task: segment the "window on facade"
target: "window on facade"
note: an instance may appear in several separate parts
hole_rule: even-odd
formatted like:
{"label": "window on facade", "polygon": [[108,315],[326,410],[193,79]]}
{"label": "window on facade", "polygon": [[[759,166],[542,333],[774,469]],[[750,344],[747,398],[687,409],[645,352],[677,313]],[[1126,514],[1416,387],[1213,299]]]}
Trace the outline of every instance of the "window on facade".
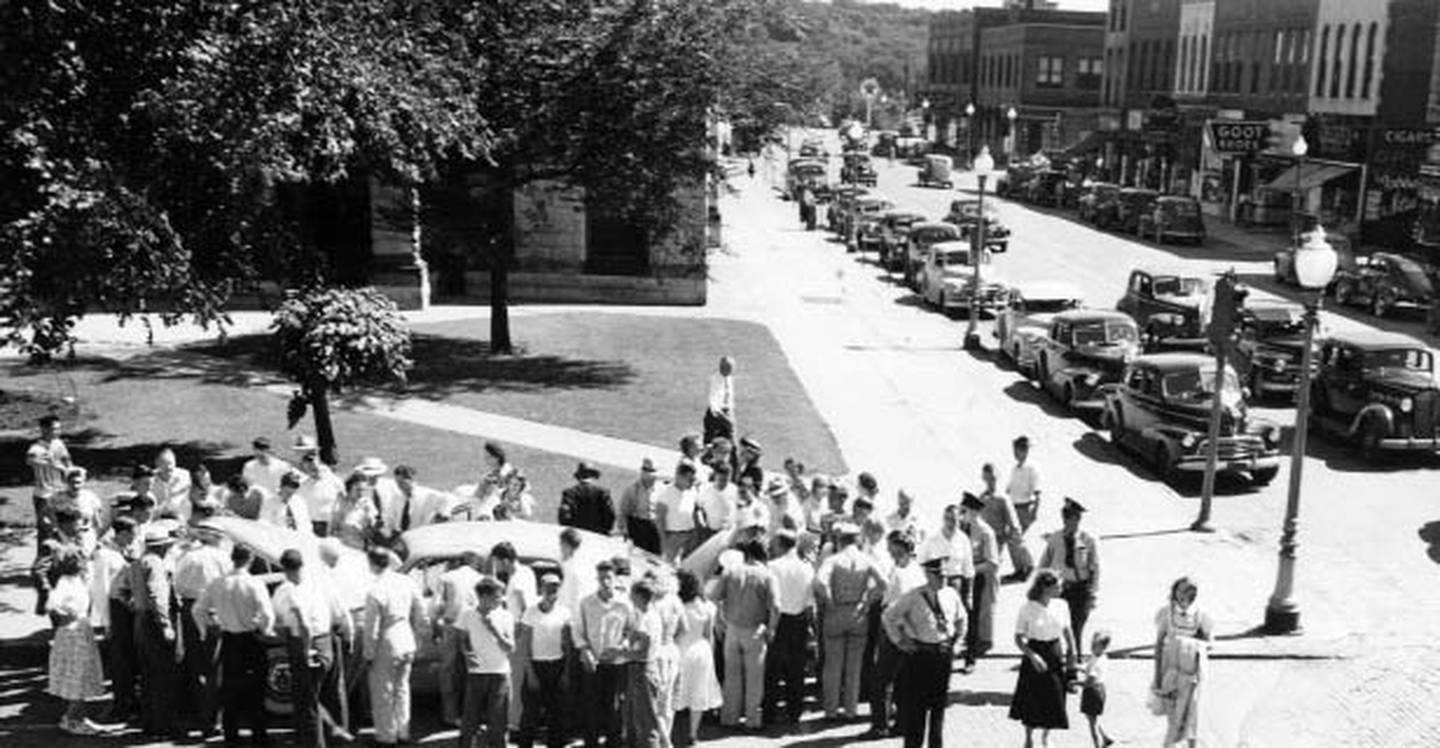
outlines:
{"label": "window on facade", "polygon": [[1037,56],[1036,83],[1037,87],[1046,88],[1057,88],[1063,86],[1063,57]]}
{"label": "window on facade", "polygon": [[1315,90],[1314,95],[1320,98],[1324,97],[1327,74],[1328,42],[1330,35],[1330,25],[1322,27],[1319,42],[1319,50],[1317,58],[1317,69]]}
{"label": "window on facade", "polygon": [[1077,70],[1076,87],[1085,90],[1096,90],[1100,88],[1104,70],[1102,58],[1098,57],[1082,57],[1077,59]]}
{"label": "window on facade", "polygon": [[1186,36],[1180,37],[1179,52],[1179,60],[1175,74],[1173,77],[1173,87],[1178,92],[1184,92],[1188,90],[1186,75],[1188,62],[1190,55],[1190,37]]}
{"label": "window on facade", "polygon": [[1372,22],[1369,27],[1367,34],[1365,65],[1360,94],[1362,99],[1369,99],[1374,72],[1378,23]]}
{"label": "window on facade", "polygon": [[1334,31],[1333,46],[1333,53],[1331,65],[1331,76],[1329,92],[1329,98],[1338,99],[1341,92],[1341,85],[1343,78],[1343,72],[1344,26],[1337,26]]}
{"label": "window on facade", "polygon": [[1362,31],[1362,24],[1356,23],[1352,28],[1349,55],[1349,63],[1346,77],[1345,96],[1348,100],[1354,98],[1359,62],[1359,42]]}
{"label": "window on facade", "polygon": [[1159,72],[1160,78],[1156,88],[1165,89],[1169,89],[1172,81],[1176,67],[1176,43],[1174,39],[1167,39],[1164,43],[1164,66]]}

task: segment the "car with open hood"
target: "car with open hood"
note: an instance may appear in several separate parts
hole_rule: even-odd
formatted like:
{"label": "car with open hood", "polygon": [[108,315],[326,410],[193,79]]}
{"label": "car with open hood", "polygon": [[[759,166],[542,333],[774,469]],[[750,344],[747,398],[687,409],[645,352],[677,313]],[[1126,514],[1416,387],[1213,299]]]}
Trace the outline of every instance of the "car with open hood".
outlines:
{"label": "car with open hood", "polygon": [[1301,369],[1305,335],[1305,307],[1290,301],[1249,301],[1238,311],[1235,325],[1236,337],[1231,361],[1255,401],[1277,394],[1292,398],[1304,380]]}
{"label": "car with open hood", "polygon": [[1032,377],[1040,340],[1048,334],[1051,320],[1059,313],[1080,307],[1083,302],[1083,294],[1073,284],[1060,282],[1031,282],[1014,286],[1009,291],[1007,302],[996,316],[994,335],[998,339],[997,347],[1002,357],[1006,358],[1017,371]]}
{"label": "car with open hood", "polygon": [[[982,209],[981,200],[967,198],[952,200],[948,213],[942,220],[960,227],[962,239],[969,240],[978,229]],[[984,204],[983,210],[985,218],[985,243],[990,252],[1005,252],[1008,248],[1008,242],[1011,234],[1010,229],[1000,221],[993,201]]]}
{"label": "car with open hood", "polygon": [[1106,403],[1101,386],[1120,381],[1126,365],[1140,353],[1139,329],[1133,319],[1122,312],[1100,309],[1077,309],[1060,313],[1052,318],[1044,336],[1037,339],[1033,377],[1042,389],[1072,410],[1101,410]]}
{"label": "car with open hood", "polygon": [[[945,313],[968,311],[973,305],[979,310],[995,310],[1003,306],[1008,297],[1008,285],[992,271],[983,269],[978,293],[974,281],[975,259],[970,241],[948,241],[931,245],[918,276],[919,293],[926,303]],[[982,264],[989,264],[989,252],[982,252],[979,259]]]}
{"label": "car with open hood", "polygon": [[1334,283],[1334,295],[1337,302],[1343,305],[1364,305],[1377,317],[1382,317],[1394,310],[1402,308],[1427,311],[1435,298],[1435,284],[1424,266],[1415,260],[1395,253],[1381,252],[1372,255],[1348,271],[1338,273]]}
{"label": "car with open hood", "polygon": [[1279,449],[1282,433],[1278,425],[1249,414],[1236,373],[1228,364],[1221,373],[1212,357],[1199,353],[1162,353],[1138,356],[1128,364],[1120,382],[1103,387],[1105,403],[1101,421],[1115,446],[1130,450],[1149,463],[1161,478],[1170,482],[1187,473],[1201,473],[1206,469],[1209,420],[1214,401],[1219,396],[1222,410],[1217,448],[1217,472],[1246,475],[1253,485],[1267,485],[1278,474],[1280,463]]}
{"label": "car with open hood", "polygon": [[1312,426],[1355,442],[1369,459],[1388,451],[1417,451],[1440,452],[1440,382],[1436,382],[1435,351],[1408,336],[1374,331],[1333,334],[1321,346],[1319,366],[1311,386]]}
{"label": "car with open hood", "polygon": [[1204,336],[1209,323],[1211,307],[1211,287],[1206,279],[1189,273],[1144,268],[1132,270],[1124,296],[1117,302],[1117,309],[1130,315],[1139,327],[1147,350],[1170,348],[1202,349],[1205,343]]}

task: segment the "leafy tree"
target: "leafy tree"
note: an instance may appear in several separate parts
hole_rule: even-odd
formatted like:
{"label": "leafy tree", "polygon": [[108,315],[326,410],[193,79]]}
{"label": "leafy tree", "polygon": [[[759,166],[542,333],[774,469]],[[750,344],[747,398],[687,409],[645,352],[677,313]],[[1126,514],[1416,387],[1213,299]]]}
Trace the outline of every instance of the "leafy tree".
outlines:
{"label": "leafy tree", "polygon": [[329,395],[357,385],[393,382],[404,383],[411,365],[411,335],[392,300],[372,287],[352,289],[314,289],[291,295],[277,308],[271,325],[282,371],[302,387],[291,400],[288,425],[293,428],[305,414],[307,406],[312,409],[322,460],[333,466],[337,461],[336,443],[329,410]]}

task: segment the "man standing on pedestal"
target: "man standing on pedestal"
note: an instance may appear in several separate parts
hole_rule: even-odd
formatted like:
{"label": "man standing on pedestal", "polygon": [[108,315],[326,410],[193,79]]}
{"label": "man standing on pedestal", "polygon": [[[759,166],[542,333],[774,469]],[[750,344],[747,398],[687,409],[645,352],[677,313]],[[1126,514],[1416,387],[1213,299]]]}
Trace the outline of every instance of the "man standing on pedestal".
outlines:
{"label": "man standing on pedestal", "polygon": [[722,437],[733,441],[736,433],[735,408],[734,359],[728,355],[720,359],[717,372],[710,377],[709,387],[708,406],[703,421],[703,442],[708,445],[718,438]]}

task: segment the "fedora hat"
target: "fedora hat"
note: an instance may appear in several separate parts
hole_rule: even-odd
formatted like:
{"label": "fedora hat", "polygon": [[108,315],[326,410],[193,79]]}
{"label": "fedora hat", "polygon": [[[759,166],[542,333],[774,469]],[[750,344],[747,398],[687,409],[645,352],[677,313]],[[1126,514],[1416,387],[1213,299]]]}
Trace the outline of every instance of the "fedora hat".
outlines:
{"label": "fedora hat", "polygon": [[362,459],[355,467],[354,472],[371,478],[380,476],[387,472],[389,468],[381,458],[370,456]]}
{"label": "fedora hat", "polygon": [[578,480],[599,478],[601,474],[599,470],[588,463],[583,461],[578,464],[573,476]]}
{"label": "fedora hat", "polygon": [[305,434],[301,434],[296,437],[292,446],[293,451],[301,453],[307,453],[319,450],[319,446],[315,439]]}

